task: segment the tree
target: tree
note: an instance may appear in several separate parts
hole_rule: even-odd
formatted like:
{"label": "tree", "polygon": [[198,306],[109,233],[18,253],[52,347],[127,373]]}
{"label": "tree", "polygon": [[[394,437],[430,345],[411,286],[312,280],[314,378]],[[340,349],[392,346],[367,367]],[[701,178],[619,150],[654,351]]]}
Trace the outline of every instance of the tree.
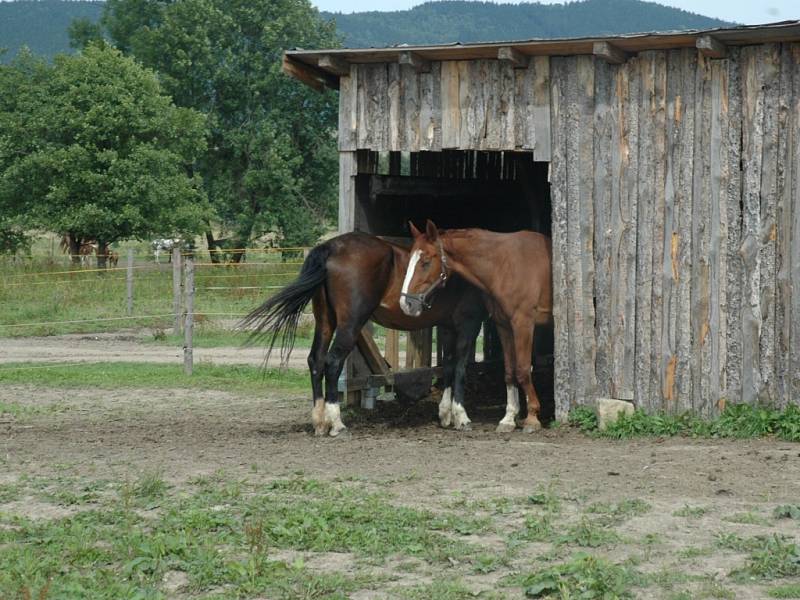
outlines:
{"label": "tree", "polygon": [[[243,246],[264,233],[278,231],[287,244],[314,242],[324,222],[335,217],[337,170],[335,135],[337,109],[335,93],[317,94],[280,73],[283,50],[293,47],[329,47],[339,45],[333,24],[324,22],[307,0],[178,0],[170,3],[157,0],[109,0],[102,22],[114,44],[158,72],[164,86],[179,106],[191,107],[209,115],[208,149],[196,165],[218,219],[234,238],[233,245]],[[209,245],[216,244],[209,231]]]}
{"label": "tree", "polygon": [[196,155],[205,149],[205,125],[203,116],[190,109],[175,107],[154,74],[117,50],[101,45],[88,47],[80,56],[58,56],[51,66],[27,54],[0,72],[0,214],[17,216],[28,227],[68,234],[75,244],[86,239],[98,240],[98,264],[103,265],[108,243],[124,239],[193,234],[201,231],[209,212],[200,181],[188,174]]}

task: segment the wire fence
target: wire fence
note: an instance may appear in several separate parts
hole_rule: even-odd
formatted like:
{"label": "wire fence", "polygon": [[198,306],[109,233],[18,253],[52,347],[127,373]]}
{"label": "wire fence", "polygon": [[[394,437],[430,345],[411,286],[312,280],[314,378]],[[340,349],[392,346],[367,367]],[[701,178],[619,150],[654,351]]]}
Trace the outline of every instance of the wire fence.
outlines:
{"label": "wire fence", "polygon": [[211,326],[215,320],[232,321],[241,319],[253,309],[296,277],[308,248],[293,247],[289,248],[251,248],[226,250],[227,256],[233,251],[251,259],[237,262],[214,262],[196,252],[192,253],[175,249],[168,258],[162,255],[157,262],[152,253],[131,250],[114,266],[74,265],[68,256],[36,255],[0,261],[0,336],[22,336],[111,331],[124,327],[148,327],[158,330],[171,330],[174,335],[180,334],[186,315],[187,290],[184,265],[192,262],[194,278],[190,286],[194,304],[192,312],[195,324]]}

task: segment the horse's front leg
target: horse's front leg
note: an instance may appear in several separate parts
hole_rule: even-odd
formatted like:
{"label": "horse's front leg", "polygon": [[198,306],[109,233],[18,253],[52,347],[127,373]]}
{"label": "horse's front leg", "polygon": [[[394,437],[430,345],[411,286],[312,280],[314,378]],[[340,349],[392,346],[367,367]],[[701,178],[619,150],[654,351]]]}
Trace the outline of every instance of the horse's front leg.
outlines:
{"label": "horse's front leg", "polygon": [[457,331],[456,348],[456,363],[454,381],[454,396],[451,410],[453,417],[454,428],[458,430],[471,430],[471,422],[464,407],[466,366],[474,352],[474,344],[482,323],[482,314],[476,317],[468,318],[463,321]]}
{"label": "horse's front leg", "polygon": [[513,432],[516,428],[516,418],[519,412],[519,391],[517,387],[514,374],[515,359],[515,350],[513,334],[506,324],[501,324],[496,322],[498,334],[502,346],[504,361],[504,380],[506,385],[507,401],[506,411],[504,416],[497,426],[496,431],[502,433]]}

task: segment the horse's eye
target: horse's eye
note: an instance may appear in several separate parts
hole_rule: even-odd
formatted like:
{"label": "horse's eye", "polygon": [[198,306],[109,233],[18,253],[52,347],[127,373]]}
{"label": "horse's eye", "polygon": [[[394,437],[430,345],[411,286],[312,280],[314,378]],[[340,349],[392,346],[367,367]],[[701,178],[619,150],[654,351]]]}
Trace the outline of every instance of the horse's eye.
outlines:
{"label": "horse's eye", "polygon": [[425,257],[425,258],[422,259],[422,266],[424,269],[428,269],[430,265],[431,261],[430,258]]}

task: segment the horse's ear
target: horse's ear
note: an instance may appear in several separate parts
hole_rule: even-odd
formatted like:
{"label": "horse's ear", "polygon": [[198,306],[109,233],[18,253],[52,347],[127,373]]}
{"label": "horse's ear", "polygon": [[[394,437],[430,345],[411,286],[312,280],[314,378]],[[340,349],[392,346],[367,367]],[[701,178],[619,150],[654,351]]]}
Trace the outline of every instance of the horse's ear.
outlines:
{"label": "horse's ear", "polygon": [[410,231],[414,239],[418,238],[421,234],[422,235],[420,231],[416,228],[413,222],[409,220],[408,224],[409,222]]}
{"label": "horse's ear", "polygon": [[429,240],[433,242],[438,239],[438,230],[435,224],[428,218],[426,225],[426,233]]}

